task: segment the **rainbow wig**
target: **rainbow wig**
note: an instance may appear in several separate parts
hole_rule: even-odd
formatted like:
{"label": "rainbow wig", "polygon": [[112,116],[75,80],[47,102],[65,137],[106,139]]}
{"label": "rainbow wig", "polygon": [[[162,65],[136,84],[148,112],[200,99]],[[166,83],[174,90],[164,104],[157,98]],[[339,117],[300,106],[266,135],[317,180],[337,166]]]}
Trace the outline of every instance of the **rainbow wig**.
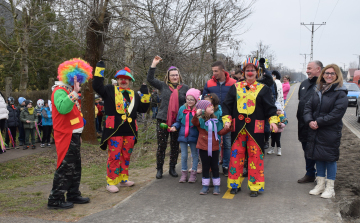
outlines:
{"label": "rainbow wig", "polygon": [[72,86],[74,85],[74,76],[77,76],[77,81],[81,84],[85,83],[86,82],[93,77],[92,73],[93,69],[90,65],[90,64],[83,60],[79,58],[76,58],[66,61],[59,65],[58,70],[58,74],[57,78],[61,81]]}

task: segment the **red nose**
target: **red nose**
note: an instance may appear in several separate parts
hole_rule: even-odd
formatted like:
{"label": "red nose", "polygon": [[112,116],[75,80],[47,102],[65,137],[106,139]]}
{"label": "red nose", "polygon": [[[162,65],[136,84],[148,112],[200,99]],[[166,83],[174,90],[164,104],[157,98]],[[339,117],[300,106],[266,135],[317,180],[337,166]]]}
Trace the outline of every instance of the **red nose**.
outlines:
{"label": "red nose", "polygon": [[126,84],[127,83],[124,79],[123,81],[122,79],[121,84]]}
{"label": "red nose", "polygon": [[249,76],[251,76],[255,73],[252,72],[247,73]]}

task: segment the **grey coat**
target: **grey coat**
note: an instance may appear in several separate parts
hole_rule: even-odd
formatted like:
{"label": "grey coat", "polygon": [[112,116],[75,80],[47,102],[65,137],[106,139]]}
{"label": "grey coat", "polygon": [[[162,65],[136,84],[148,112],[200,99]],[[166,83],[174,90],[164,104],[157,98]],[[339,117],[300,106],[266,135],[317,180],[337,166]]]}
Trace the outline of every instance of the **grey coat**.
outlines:
{"label": "grey coat", "polygon": [[[147,75],[147,80],[150,84],[152,86],[156,88],[160,91],[161,95],[161,102],[158,113],[156,118],[159,119],[163,120],[167,120],[167,115],[170,97],[172,92],[169,87],[166,83],[155,78],[155,72],[156,68],[150,68]],[[188,85],[183,84],[183,85],[179,91],[179,108],[185,103],[186,97],[186,93],[189,89]]]}

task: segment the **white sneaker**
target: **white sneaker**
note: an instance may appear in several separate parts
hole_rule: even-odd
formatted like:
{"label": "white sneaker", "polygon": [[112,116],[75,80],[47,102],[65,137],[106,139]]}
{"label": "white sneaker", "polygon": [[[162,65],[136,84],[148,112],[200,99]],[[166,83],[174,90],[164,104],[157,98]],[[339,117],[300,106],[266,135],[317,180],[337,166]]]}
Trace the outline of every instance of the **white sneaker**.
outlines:
{"label": "white sneaker", "polygon": [[277,155],[279,156],[283,155],[281,153],[281,148],[279,148],[281,147],[277,148]]}
{"label": "white sneaker", "polygon": [[276,153],[274,151],[274,147],[271,147],[269,151],[266,153],[270,155]]}

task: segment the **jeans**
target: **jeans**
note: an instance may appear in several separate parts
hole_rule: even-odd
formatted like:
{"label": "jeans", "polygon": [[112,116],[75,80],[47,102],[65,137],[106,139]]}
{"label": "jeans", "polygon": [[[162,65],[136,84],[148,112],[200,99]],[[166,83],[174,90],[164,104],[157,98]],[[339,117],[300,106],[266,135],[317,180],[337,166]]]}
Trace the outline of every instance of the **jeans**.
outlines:
{"label": "jeans", "polygon": [[230,132],[223,136],[223,149],[224,147],[223,154],[223,162],[222,166],[228,168],[229,166],[230,159],[231,147],[231,132]]}
{"label": "jeans", "polygon": [[336,176],[337,169],[337,165],[336,161],[331,162],[323,161],[316,161],[316,164],[317,176],[321,177],[325,177],[325,172],[327,172],[326,175],[327,175],[327,179],[334,180],[335,180]]}
{"label": "jeans", "polygon": [[311,177],[315,177],[315,171],[316,173],[315,165],[316,161],[314,160],[313,160],[306,158],[305,154],[306,146],[307,142],[300,142],[302,143],[302,147],[304,151],[304,153],[306,164],[306,175],[310,176]]}
{"label": "jeans", "polygon": [[158,107],[153,107],[151,108],[153,113],[152,118],[153,119],[155,119],[158,112]]}
{"label": "jeans", "polygon": [[188,165],[187,166],[188,152],[188,144],[190,145],[191,153],[193,161],[192,165],[192,169],[193,171],[197,171],[198,159],[199,159],[198,152],[196,148],[196,144],[198,143],[190,143],[180,142],[181,154],[181,159],[182,171],[187,171]]}

